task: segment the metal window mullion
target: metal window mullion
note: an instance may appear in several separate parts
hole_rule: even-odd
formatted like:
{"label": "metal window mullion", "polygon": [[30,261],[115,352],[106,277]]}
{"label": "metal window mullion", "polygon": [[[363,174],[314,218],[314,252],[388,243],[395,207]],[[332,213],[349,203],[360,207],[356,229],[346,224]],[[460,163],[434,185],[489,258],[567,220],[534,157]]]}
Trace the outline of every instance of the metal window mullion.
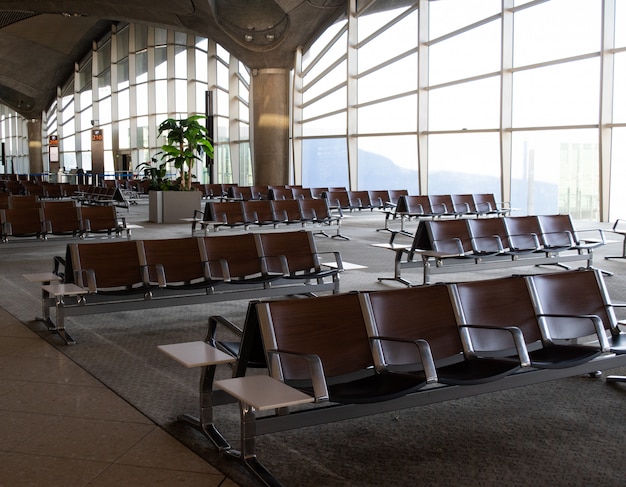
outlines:
{"label": "metal window mullion", "polygon": [[429,73],[428,69],[429,49],[428,43],[429,37],[429,0],[420,0],[418,14],[418,47],[417,104],[417,122],[418,186],[420,194],[428,194],[428,173],[429,169],[428,158],[428,138],[429,96],[428,88],[429,84]]}
{"label": "metal window mullion", "polygon": [[[239,85],[238,62],[231,57],[228,65],[229,75],[229,133],[228,140],[233,182],[239,182],[241,185],[242,167],[242,163],[240,147],[240,125],[238,121],[242,118],[240,113],[239,92]],[[252,126],[250,126],[249,135],[253,140],[253,134],[251,134]],[[255,161],[251,161],[253,169]],[[255,155],[251,151],[251,158]],[[249,97],[254,95],[249,92]]]}
{"label": "metal window mullion", "polygon": [[291,129],[292,135],[291,139],[292,151],[292,160],[294,176],[294,184],[303,184],[302,179],[302,156],[303,144],[302,140],[303,132],[302,116],[303,112],[302,106],[303,100],[302,86],[303,82],[302,71],[302,47],[296,49],[294,60],[294,67],[292,79],[291,96]]}
{"label": "metal window mullion", "polygon": [[348,164],[349,189],[355,190],[358,189],[358,108],[356,108],[358,100],[357,82],[358,66],[358,51],[356,47],[358,42],[358,24],[356,16],[357,0],[350,0],[350,7],[348,19],[347,65],[347,84],[346,97],[347,117],[346,136]]}
{"label": "metal window mullion", "polygon": [[500,79],[501,83],[500,102],[500,167],[501,171],[500,178],[501,201],[511,201],[512,171],[512,140],[513,136],[512,127],[513,79],[513,55],[514,15],[511,10],[515,0],[503,0],[503,8],[501,24],[501,66]]}

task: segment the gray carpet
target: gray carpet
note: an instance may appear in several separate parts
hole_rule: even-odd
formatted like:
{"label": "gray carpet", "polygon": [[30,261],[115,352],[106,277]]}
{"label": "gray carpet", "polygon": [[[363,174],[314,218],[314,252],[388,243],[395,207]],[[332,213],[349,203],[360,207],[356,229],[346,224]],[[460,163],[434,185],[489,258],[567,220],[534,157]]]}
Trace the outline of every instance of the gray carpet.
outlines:
{"label": "gray carpet", "polygon": [[[626,453],[621,442],[626,431],[626,384],[608,385],[601,379],[576,377],[557,381],[386,414],[264,436],[258,442],[259,459],[287,486],[466,486],[539,485],[568,486],[623,486],[626,478]],[[180,413],[197,412],[199,370],[182,367],[158,351],[156,345],[203,339],[208,315],[221,314],[240,324],[248,302],[236,302],[75,317],[67,320],[67,328],[79,344],[68,347],[33,319],[40,311],[39,287],[27,281],[21,274],[51,270],[53,255],[63,255],[66,239],[56,239],[45,242],[15,241],[0,246],[0,305],[156,422],[243,486],[258,485],[236,462],[220,457],[203,437],[175,419]],[[369,212],[347,216],[342,228],[351,240],[316,238],[319,250],[339,250],[345,261],[367,265],[368,269],[348,271],[342,275],[342,291],[402,287],[394,282],[377,283],[376,277],[392,275],[393,253],[369,245],[388,241],[389,233],[374,231],[383,225],[383,215]],[[597,251],[596,264],[617,274],[605,279],[614,301],[626,300],[626,261],[604,261],[601,256],[621,253],[621,239]],[[145,228],[134,231],[134,238],[159,238],[189,235],[189,225],[156,225],[146,222],[147,206],[143,205],[119,212]],[[215,419],[235,447],[238,443],[238,413],[236,405],[219,407]],[[480,273],[440,276],[446,281],[503,276],[500,270]],[[406,274],[417,283],[421,280],[417,271]],[[599,225],[579,222],[579,228]],[[218,374],[228,377],[226,366]],[[626,370],[611,371],[626,374]]]}

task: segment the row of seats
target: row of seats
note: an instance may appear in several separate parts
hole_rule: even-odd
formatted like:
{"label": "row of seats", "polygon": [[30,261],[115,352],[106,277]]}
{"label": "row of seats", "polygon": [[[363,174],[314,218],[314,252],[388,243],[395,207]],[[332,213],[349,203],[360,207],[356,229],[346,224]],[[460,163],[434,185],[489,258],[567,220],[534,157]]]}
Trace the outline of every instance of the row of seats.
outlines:
{"label": "row of seats", "polygon": [[0,209],[0,237],[3,242],[7,242],[10,237],[36,237],[40,239],[45,239],[50,235],[70,236],[83,238],[93,233],[119,236],[124,233],[130,239],[130,228],[123,217],[118,217],[116,210],[113,206],[77,206],[74,201],[39,201],[36,206],[29,206],[14,208]]}
{"label": "row of seats", "polygon": [[[268,409],[273,407],[259,397],[259,388],[245,386],[264,376],[249,376],[236,364],[236,378],[215,382],[216,388],[235,391],[241,405],[241,459],[252,472],[267,479],[272,476],[254,456],[256,435],[284,430],[286,420],[291,428],[304,427],[509,388],[623,365],[626,352],[626,333],[620,330],[600,273],[596,271],[565,272],[416,287],[394,290],[340,294],[309,299],[268,301],[254,304],[243,327],[242,346],[247,338],[255,344],[250,350],[261,349],[273,378],[295,388],[325,407],[297,406],[283,407],[273,415],[265,414],[257,418],[249,405],[264,404]],[[237,362],[249,360],[249,353],[236,355]]]}
{"label": "row of seats", "polygon": [[[216,230],[221,227],[241,227],[247,230],[253,225],[261,226],[270,225],[276,228],[280,224],[294,224],[304,226],[308,223],[318,224],[324,226],[336,225],[337,231],[331,236],[348,239],[341,231],[341,221],[339,216],[332,214],[326,199],[311,199],[267,200],[217,201],[212,200],[206,202],[204,212],[196,211],[192,223],[192,235],[199,226],[204,232],[211,226]],[[329,236],[322,231],[322,235]]]}
{"label": "row of seats", "polygon": [[395,252],[393,280],[409,285],[413,284],[400,276],[403,268],[423,267],[424,283],[428,283],[431,274],[437,273],[487,269],[546,264],[559,265],[566,261],[583,260],[591,267],[593,260],[593,250],[606,243],[604,232],[600,229],[584,230],[592,235],[581,239],[569,215],[532,215],[528,216],[511,216],[492,218],[421,220],[411,243],[407,245],[397,245],[397,238],[402,232],[393,233],[388,244],[376,244],[377,247],[385,248]]}

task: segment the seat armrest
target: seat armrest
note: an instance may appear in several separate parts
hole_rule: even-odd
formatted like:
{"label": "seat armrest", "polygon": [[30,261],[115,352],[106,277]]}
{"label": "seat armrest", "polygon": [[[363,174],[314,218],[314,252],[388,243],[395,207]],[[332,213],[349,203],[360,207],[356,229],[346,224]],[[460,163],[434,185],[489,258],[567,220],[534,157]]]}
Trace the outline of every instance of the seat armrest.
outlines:
{"label": "seat armrest", "polygon": [[[381,336],[373,336],[369,338],[373,343],[380,342],[412,343],[417,347],[422,367],[423,368],[427,383],[432,383],[437,382],[437,372],[430,346],[427,341],[422,339],[412,340],[408,340],[395,337]],[[377,368],[380,370],[385,370],[390,365],[406,365],[404,364],[386,364],[382,358],[382,353],[379,359],[380,364]],[[378,346],[374,348],[380,352]]]}
{"label": "seat armrest", "polygon": [[336,265],[336,269],[340,272],[344,271],[343,262],[339,251],[321,251],[323,252],[318,252],[314,254],[315,260],[318,267],[320,266],[320,260],[318,256],[330,254],[333,255]]}
{"label": "seat armrest", "polygon": [[574,335],[566,335],[562,333],[562,330],[558,329],[554,326],[550,327],[546,320],[540,318],[554,318],[579,319],[588,322],[592,325],[592,329],[598,339],[600,346],[602,352],[608,352],[610,348],[602,320],[596,315],[578,315],[556,314],[539,314],[540,322],[542,327],[542,331],[545,335],[546,340],[550,341],[553,339],[573,339],[581,337],[592,333],[587,333],[588,330],[582,330]]}
{"label": "seat armrest", "polygon": [[220,315],[213,315],[208,317],[208,324],[207,335],[205,341],[209,342],[213,346],[217,348],[216,338],[218,326],[222,326],[232,333],[236,335],[240,340],[243,335],[243,330],[235,324],[226,318]]}
{"label": "seat armrest", "polygon": [[144,267],[146,275],[144,280],[148,283],[156,281],[159,287],[165,287],[167,283],[165,272],[163,265],[159,264],[153,265]]}
{"label": "seat armrest", "polygon": [[308,366],[309,376],[312,382],[315,399],[315,402],[327,401],[329,398],[328,388],[321,360],[319,356],[311,354],[304,354],[285,351],[271,350],[267,350],[269,361],[270,371],[270,375],[284,383],[284,379],[280,365],[280,357],[284,356],[306,361]]}
{"label": "seat armrest", "polygon": [[[508,334],[516,351],[522,367],[526,367],[532,365],[522,331],[517,327],[506,327],[472,324],[463,324],[458,327],[466,331],[468,335],[461,334],[464,346],[468,354],[472,356],[477,356],[477,352],[494,352],[499,348],[491,347],[480,350],[474,348],[471,342],[472,338],[472,330],[493,332],[499,335],[503,333]],[[469,338],[470,343],[466,342]]]}

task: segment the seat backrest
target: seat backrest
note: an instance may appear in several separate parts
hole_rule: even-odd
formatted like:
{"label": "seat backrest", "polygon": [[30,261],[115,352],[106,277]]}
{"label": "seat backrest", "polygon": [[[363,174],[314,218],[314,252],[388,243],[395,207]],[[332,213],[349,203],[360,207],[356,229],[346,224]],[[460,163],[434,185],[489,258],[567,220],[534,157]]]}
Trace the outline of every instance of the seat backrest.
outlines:
{"label": "seat backrest", "polygon": [[[365,323],[358,294],[352,293],[300,299],[289,299],[263,302],[258,305],[258,309],[262,335],[266,350],[288,351],[294,353],[315,355],[320,357],[326,377],[337,377],[366,370],[374,365]],[[284,380],[304,380],[309,378],[307,363],[301,359],[291,359],[283,356],[278,360],[268,360],[273,377],[279,376]]]}
{"label": "seat backrest", "polygon": [[[362,293],[361,298],[364,302],[365,308],[369,310],[371,318],[368,324],[371,335],[401,339],[411,342],[421,339],[428,341],[435,364],[441,360],[462,359],[463,348],[456,320],[454,306],[447,285],[432,285],[382,291],[378,292]],[[401,343],[385,340],[376,343],[386,364],[417,364],[421,362],[415,343]]]}
{"label": "seat backrest", "polygon": [[104,231],[108,232],[115,231],[118,227],[117,213],[115,207],[108,205],[102,206],[83,206],[79,207],[81,220],[84,222],[89,221],[90,228],[92,232],[100,232]]}
{"label": "seat backrest", "polygon": [[460,212],[471,213],[476,212],[476,207],[473,195],[471,194],[452,194],[451,196],[455,211]]}
{"label": "seat backrest", "polygon": [[291,189],[293,194],[294,199],[308,199],[313,198],[312,192],[310,188],[294,187],[292,185]]}
{"label": "seat backrest", "polygon": [[432,249],[441,252],[448,252],[452,254],[464,254],[472,251],[471,238],[466,220],[433,220],[424,222],[431,242]]}
{"label": "seat backrest", "polygon": [[263,200],[252,200],[242,201],[242,207],[247,221],[254,221],[259,224],[273,222],[275,221],[271,201],[265,199]]}
{"label": "seat backrest", "polygon": [[56,201],[52,202],[45,202],[42,204],[43,208],[44,220],[50,223],[52,233],[78,233],[82,228],[80,222],[80,215],[74,201]]}
{"label": "seat backrest", "polygon": [[12,195],[9,199],[9,209],[28,208],[40,208],[39,196],[35,195]]}
{"label": "seat backrest", "polygon": [[250,233],[244,233],[240,234],[226,234],[202,237],[208,262],[209,264],[211,276],[218,278],[224,277],[222,271],[221,260],[227,265],[231,278],[243,278],[257,274],[262,272],[263,270],[258,253],[256,240],[254,234]]}
{"label": "seat backrest", "polygon": [[545,246],[550,247],[568,247],[576,244],[577,240],[576,233],[570,215],[564,214],[558,214],[554,215],[541,215],[537,217],[540,228],[542,233],[541,238]]}
{"label": "seat backrest", "polygon": [[285,260],[290,273],[301,271],[319,270],[320,266],[316,259],[317,251],[315,247],[315,243],[311,232],[302,230],[294,232],[274,232],[260,233],[256,234],[259,247],[259,254],[262,255],[269,272],[282,273],[283,269],[281,263],[281,259]]}
{"label": "seat backrest", "polygon": [[257,200],[260,199],[266,199],[268,198],[269,186],[267,185],[253,185],[250,187],[251,193],[251,199]]}
{"label": "seat backrest", "polygon": [[509,239],[509,246],[513,249],[518,249],[525,250],[534,248],[538,245],[540,248],[543,244],[541,237],[542,231],[537,216],[530,215],[528,216],[504,217],[503,221],[507,230],[507,234]]}
{"label": "seat backrest", "polygon": [[113,241],[90,243],[77,243],[69,244],[74,274],[74,279],[77,284],[84,287],[88,287],[87,274],[91,272],[95,280],[95,284],[98,290],[105,290],[114,288],[129,289],[137,286],[142,287],[145,283],[144,267],[140,255],[140,249],[137,241],[118,240]]}
{"label": "seat backrest", "polygon": [[330,188],[326,187],[315,187],[313,188],[309,188],[311,192],[312,197],[315,198],[320,198],[324,197],[324,193],[328,192]]}
{"label": "seat backrest", "polygon": [[1,193],[0,191],[0,209],[8,209],[9,207],[9,194],[7,193]]}
{"label": "seat backrest", "polygon": [[268,198],[272,200],[277,200],[294,199],[294,196],[292,188],[280,187],[272,187],[269,191]]}
{"label": "seat backrest", "polygon": [[240,225],[247,222],[243,210],[243,208],[240,201],[225,201],[221,202],[217,201],[209,201],[206,205],[209,209],[210,212],[205,212],[205,219],[207,213],[210,215],[210,220],[222,222],[228,225]]}
{"label": "seat backrest", "polygon": [[371,204],[369,195],[369,191],[360,190],[356,191],[348,191],[348,195],[350,207],[356,209],[366,208],[370,208]]}
{"label": "seat backrest", "polygon": [[314,219],[318,221],[323,221],[330,218],[330,209],[328,205],[328,200],[325,198],[306,198],[298,200],[300,207],[301,215],[304,220],[310,220]]}
{"label": "seat backrest", "polygon": [[507,249],[509,245],[507,232],[502,218],[477,218],[475,219],[468,219],[467,222],[471,238],[472,249],[476,252],[495,252]]}
{"label": "seat backrest", "polygon": [[442,194],[438,195],[428,195],[431,207],[431,211],[435,214],[443,214],[447,213],[449,214],[454,213],[454,206],[452,196],[448,194]]}
{"label": "seat backrest", "polygon": [[[495,326],[502,327],[517,327],[523,332],[525,344],[532,344],[541,341],[542,337],[533,302],[526,281],[523,277],[514,276],[503,278],[451,284],[455,297],[458,315],[462,324]],[[483,344],[482,349],[489,349],[489,346]]]}
{"label": "seat backrest", "polygon": [[214,198],[220,198],[224,196],[225,196],[223,185],[218,183],[212,183],[210,184],[205,184],[205,190],[207,194],[207,197]]}
{"label": "seat backrest", "polygon": [[330,190],[324,193],[324,197],[328,199],[329,206],[332,208],[350,209],[350,201],[348,195],[348,191],[334,191]]}
{"label": "seat backrest", "polygon": [[282,200],[273,200],[271,201],[273,213],[276,220],[286,220],[292,222],[296,222],[302,220],[302,214],[301,216],[299,201],[294,199],[288,199]]}
{"label": "seat backrest", "polygon": [[368,190],[370,205],[375,208],[383,208],[387,205],[391,204],[391,199],[389,193],[389,191],[385,190]]}
{"label": "seat backrest", "polygon": [[233,199],[246,200],[255,199],[253,196],[252,189],[250,186],[230,186],[228,196]]}
{"label": "seat backrest", "polygon": [[201,239],[192,237],[185,238],[155,239],[139,241],[143,248],[142,254],[145,259],[144,264],[148,266],[149,270],[155,266],[162,266],[167,284],[176,283],[184,283],[205,277],[206,256],[204,246]]}
{"label": "seat backrest", "polygon": [[397,213],[406,213],[410,215],[414,215],[419,216],[419,215],[430,216],[433,214],[428,196],[424,195],[407,195],[400,198],[396,209]]}
{"label": "seat backrest", "polygon": [[38,207],[24,207],[22,208],[8,209],[0,210],[0,223],[5,224],[10,224],[12,236],[33,236],[43,233],[43,211]]}
{"label": "seat backrest", "polygon": [[[605,329],[609,330],[617,326],[617,321],[601,272],[597,270],[586,269],[573,271],[548,273],[528,276],[529,281],[537,309],[538,314],[577,315],[591,315],[599,317],[602,321]],[[581,327],[580,331],[588,336],[589,324],[588,320],[570,320],[562,318],[544,317],[550,324],[549,328],[553,338],[558,338],[559,330],[563,326],[564,335],[570,337],[573,331],[576,336],[577,325]]]}
{"label": "seat backrest", "polygon": [[389,202],[393,205],[397,205],[400,198],[400,197],[408,195],[408,190],[390,190],[388,191],[389,197]]}
{"label": "seat backrest", "polygon": [[478,193],[473,195],[475,204],[478,211],[485,212],[495,212],[498,210],[498,206],[496,202],[495,197],[493,193]]}

